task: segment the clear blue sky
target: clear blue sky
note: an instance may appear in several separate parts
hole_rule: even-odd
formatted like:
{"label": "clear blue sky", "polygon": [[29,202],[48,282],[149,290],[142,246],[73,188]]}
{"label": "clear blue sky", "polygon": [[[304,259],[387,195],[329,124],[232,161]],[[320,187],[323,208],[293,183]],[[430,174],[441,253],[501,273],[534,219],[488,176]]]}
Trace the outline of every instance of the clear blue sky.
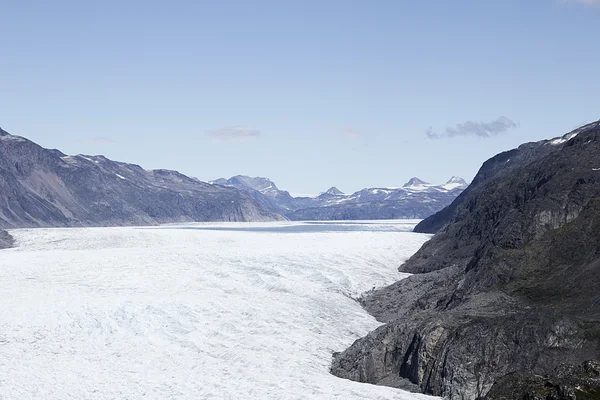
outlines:
{"label": "clear blue sky", "polygon": [[484,159],[524,142],[557,136],[600,116],[600,0],[347,1],[25,1],[0,2],[0,127],[66,153],[102,154],[117,160],[137,163],[146,168],[170,168],[204,180],[241,174],[270,177],[282,188],[298,193],[317,193],[335,185],[347,192],[374,186],[400,186],[413,175],[438,184],[457,174],[471,180]]}

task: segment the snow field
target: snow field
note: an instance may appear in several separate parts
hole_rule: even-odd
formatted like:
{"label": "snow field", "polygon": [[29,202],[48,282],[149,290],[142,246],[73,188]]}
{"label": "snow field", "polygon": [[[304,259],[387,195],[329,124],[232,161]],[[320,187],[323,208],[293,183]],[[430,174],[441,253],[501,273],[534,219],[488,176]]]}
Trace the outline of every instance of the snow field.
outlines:
{"label": "snow field", "polygon": [[[383,286],[403,277],[396,268],[430,237],[401,231],[412,224],[388,221],[363,224],[323,224],[323,231],[302,231],[303,223],[240,224],[204,224],[150,228],[99,228],[12,230],[19,247],[0,252],[0,399],[398,399],[427,398],[397,390],[343,380],[329,374],[332,352],[341,351],[379,324],[352,299],[375,286]],[[328,230],[333,226],[355,229],[346,231]],[[266,226],[268,231],[255,231]]]}

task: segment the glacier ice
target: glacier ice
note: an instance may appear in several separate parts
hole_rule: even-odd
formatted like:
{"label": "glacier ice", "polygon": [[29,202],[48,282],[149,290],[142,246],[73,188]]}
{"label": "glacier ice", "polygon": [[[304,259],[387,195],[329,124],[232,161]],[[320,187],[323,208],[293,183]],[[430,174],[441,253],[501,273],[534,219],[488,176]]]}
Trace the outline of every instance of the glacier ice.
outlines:
{"label": "glacier ice", "polygon": [[0,398],[5,399],[197,399],[201,398],[258,399],[407,399],[427,397],[388,388],[342,380],[329,374],[332,352],[341,351],[379,324],[352,299],[368,290],[403,278],[396,268],[430,237],[408,232],[414,221],[380,221],[368,223],[289,223],[199,224],[145,228],[88,228],[13,230],[18,247],[0,252],[0,290],[3,304],[0,310]]}

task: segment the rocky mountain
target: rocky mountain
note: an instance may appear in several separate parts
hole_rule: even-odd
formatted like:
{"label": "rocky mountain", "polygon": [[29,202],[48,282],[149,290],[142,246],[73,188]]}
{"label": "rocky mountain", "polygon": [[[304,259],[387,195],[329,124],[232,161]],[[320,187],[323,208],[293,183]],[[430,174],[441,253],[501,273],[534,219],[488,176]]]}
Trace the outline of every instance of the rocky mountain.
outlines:
{"label": "rocky mountain", "polygon": [[[332,372],[338,376],[358,381],[409,388],[451,399],[475,399],[487,396],[491,399],[562,398],[597,398],[598,382],[588,379],[595,370],[583,361],[598,360],[600,353],[600,162],[600,121],[585,126],[559,138],[524,145],[496,156],[484,163],[472,184],[450,206],[420,223],[418,230],[438,233],[399,269],[416,274],[387,288],[368,293],[361,301],[365,308],[385,325],[356,342],[347,350],[334,356]],[[539,376],[548,376],[544,390],[540,391]]]}
{"label": "rocky mountain", "polygon": [[257,177],[251,177],[242,175],[238,175],[228,179],[222,178],[208,182],[214,185],[218,185],[228,187],[233,187],[252,194],[258,199],[266,203],[279,212],[283,213],[297,209],[297,202],[287,191],[279,190],[275,183],[267,178]]}
{"label": "rocky mountain", "polygon": [[408,182],[403,185],[403,187],[425,187],[431,185],[427,182],[423,181],[416,177],[412,177]]}
{"label": "rocky mountain", "polygon": [[556,151],[557,147],[576,135],[580,130],[585,129],[585,126],[560,138],[531,143],[526,143],[514,149],[498,154],[485,162],[472,182],[450,207],[445,208],[424,220],[415,228],[415,232],[424,233],[437,233],[445,224],[449,223],[457,208],[462,205],[470,197],[472,192],[477,192],[481,183],[496,179],[500,179],[505,176],[516,173],[525,166],[538,159],[547,156],[552,152]]}
{"label": "rocky mountain", "polygon": [[210,182],[217,185],[229,186],[252,192],[255,197],[262,199],[291,220],[330,220],[424,218],[438,211],[452,202],[468,185],[465,181],[457,177],[452,177],[445,185],[433,185],[414,177],[402,187],[390,188],[369,188],[347,195],[335,187],[331,188],[315,197],[293,197],[286,191],[279,190],[275,184],[266,178],[253,178],[245,176],[236,176],[229,179],[220,179]]}
{"label": "rocky mountain", "polygon": [[57,150],[46,149],[22,137],[11,135],[1,129],[0,134],[0,228],[64,226],[137,225],[191,221],[258,221],[284,218],[268,206],[251,195],[233,188],[211,185],[170,170],[145,170],[137,165],[113,161],[101,156],[68,156]]}
{"label": "rocky mountain", "polygon": [[455,176],[454,176],[444,185],[446,189],[452,189],[459,188],[464,190],[468,187],[468,183],[462,178]]}
{"label": "rocky mountain", "polygon": [[[292,220],[336,220],[359,219],[380,219],[423,218],[427,217],[451,203],[468,185],[460,178],[453,177],[446,185],[433,185],[416,178],[412,178],[403,187],[395,188],[370,188],[361,190],[350,195],[332,195],[327,192],[319,195],[314,203],[308,203],[305,207],[285,215]],[[459,179],[462,183],[458,184]]]}
{"label": "rocky mountain", "polygon": [[336,196],[342,196],[345,194],[337,188],[336,187],[332,187],[326,191],[325,194]]}

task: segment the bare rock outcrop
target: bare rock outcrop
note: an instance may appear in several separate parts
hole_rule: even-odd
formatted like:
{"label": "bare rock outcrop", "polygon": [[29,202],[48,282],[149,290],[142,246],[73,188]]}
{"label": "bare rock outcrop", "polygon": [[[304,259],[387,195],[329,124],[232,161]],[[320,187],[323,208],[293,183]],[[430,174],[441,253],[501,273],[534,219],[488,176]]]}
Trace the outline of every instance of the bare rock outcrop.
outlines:
{"label": "bare rock outcrop", "polygon": [[14,240],[11,235],[7,232],[1,229],[0,230],[0,250],[12,247],[14,244]]}
{"label": "bare rock outcrop", "polygon": [[543,376],[530,374],[510,374],[500,379],[492,388],[486,397],[487,400],[511,400],[516,399],[521,400],[544,400],[548,399],[557,400],[592,399],[600,399],[600,363],[593,361],[589,361],[579,365],[561,364],[549,374]]}

